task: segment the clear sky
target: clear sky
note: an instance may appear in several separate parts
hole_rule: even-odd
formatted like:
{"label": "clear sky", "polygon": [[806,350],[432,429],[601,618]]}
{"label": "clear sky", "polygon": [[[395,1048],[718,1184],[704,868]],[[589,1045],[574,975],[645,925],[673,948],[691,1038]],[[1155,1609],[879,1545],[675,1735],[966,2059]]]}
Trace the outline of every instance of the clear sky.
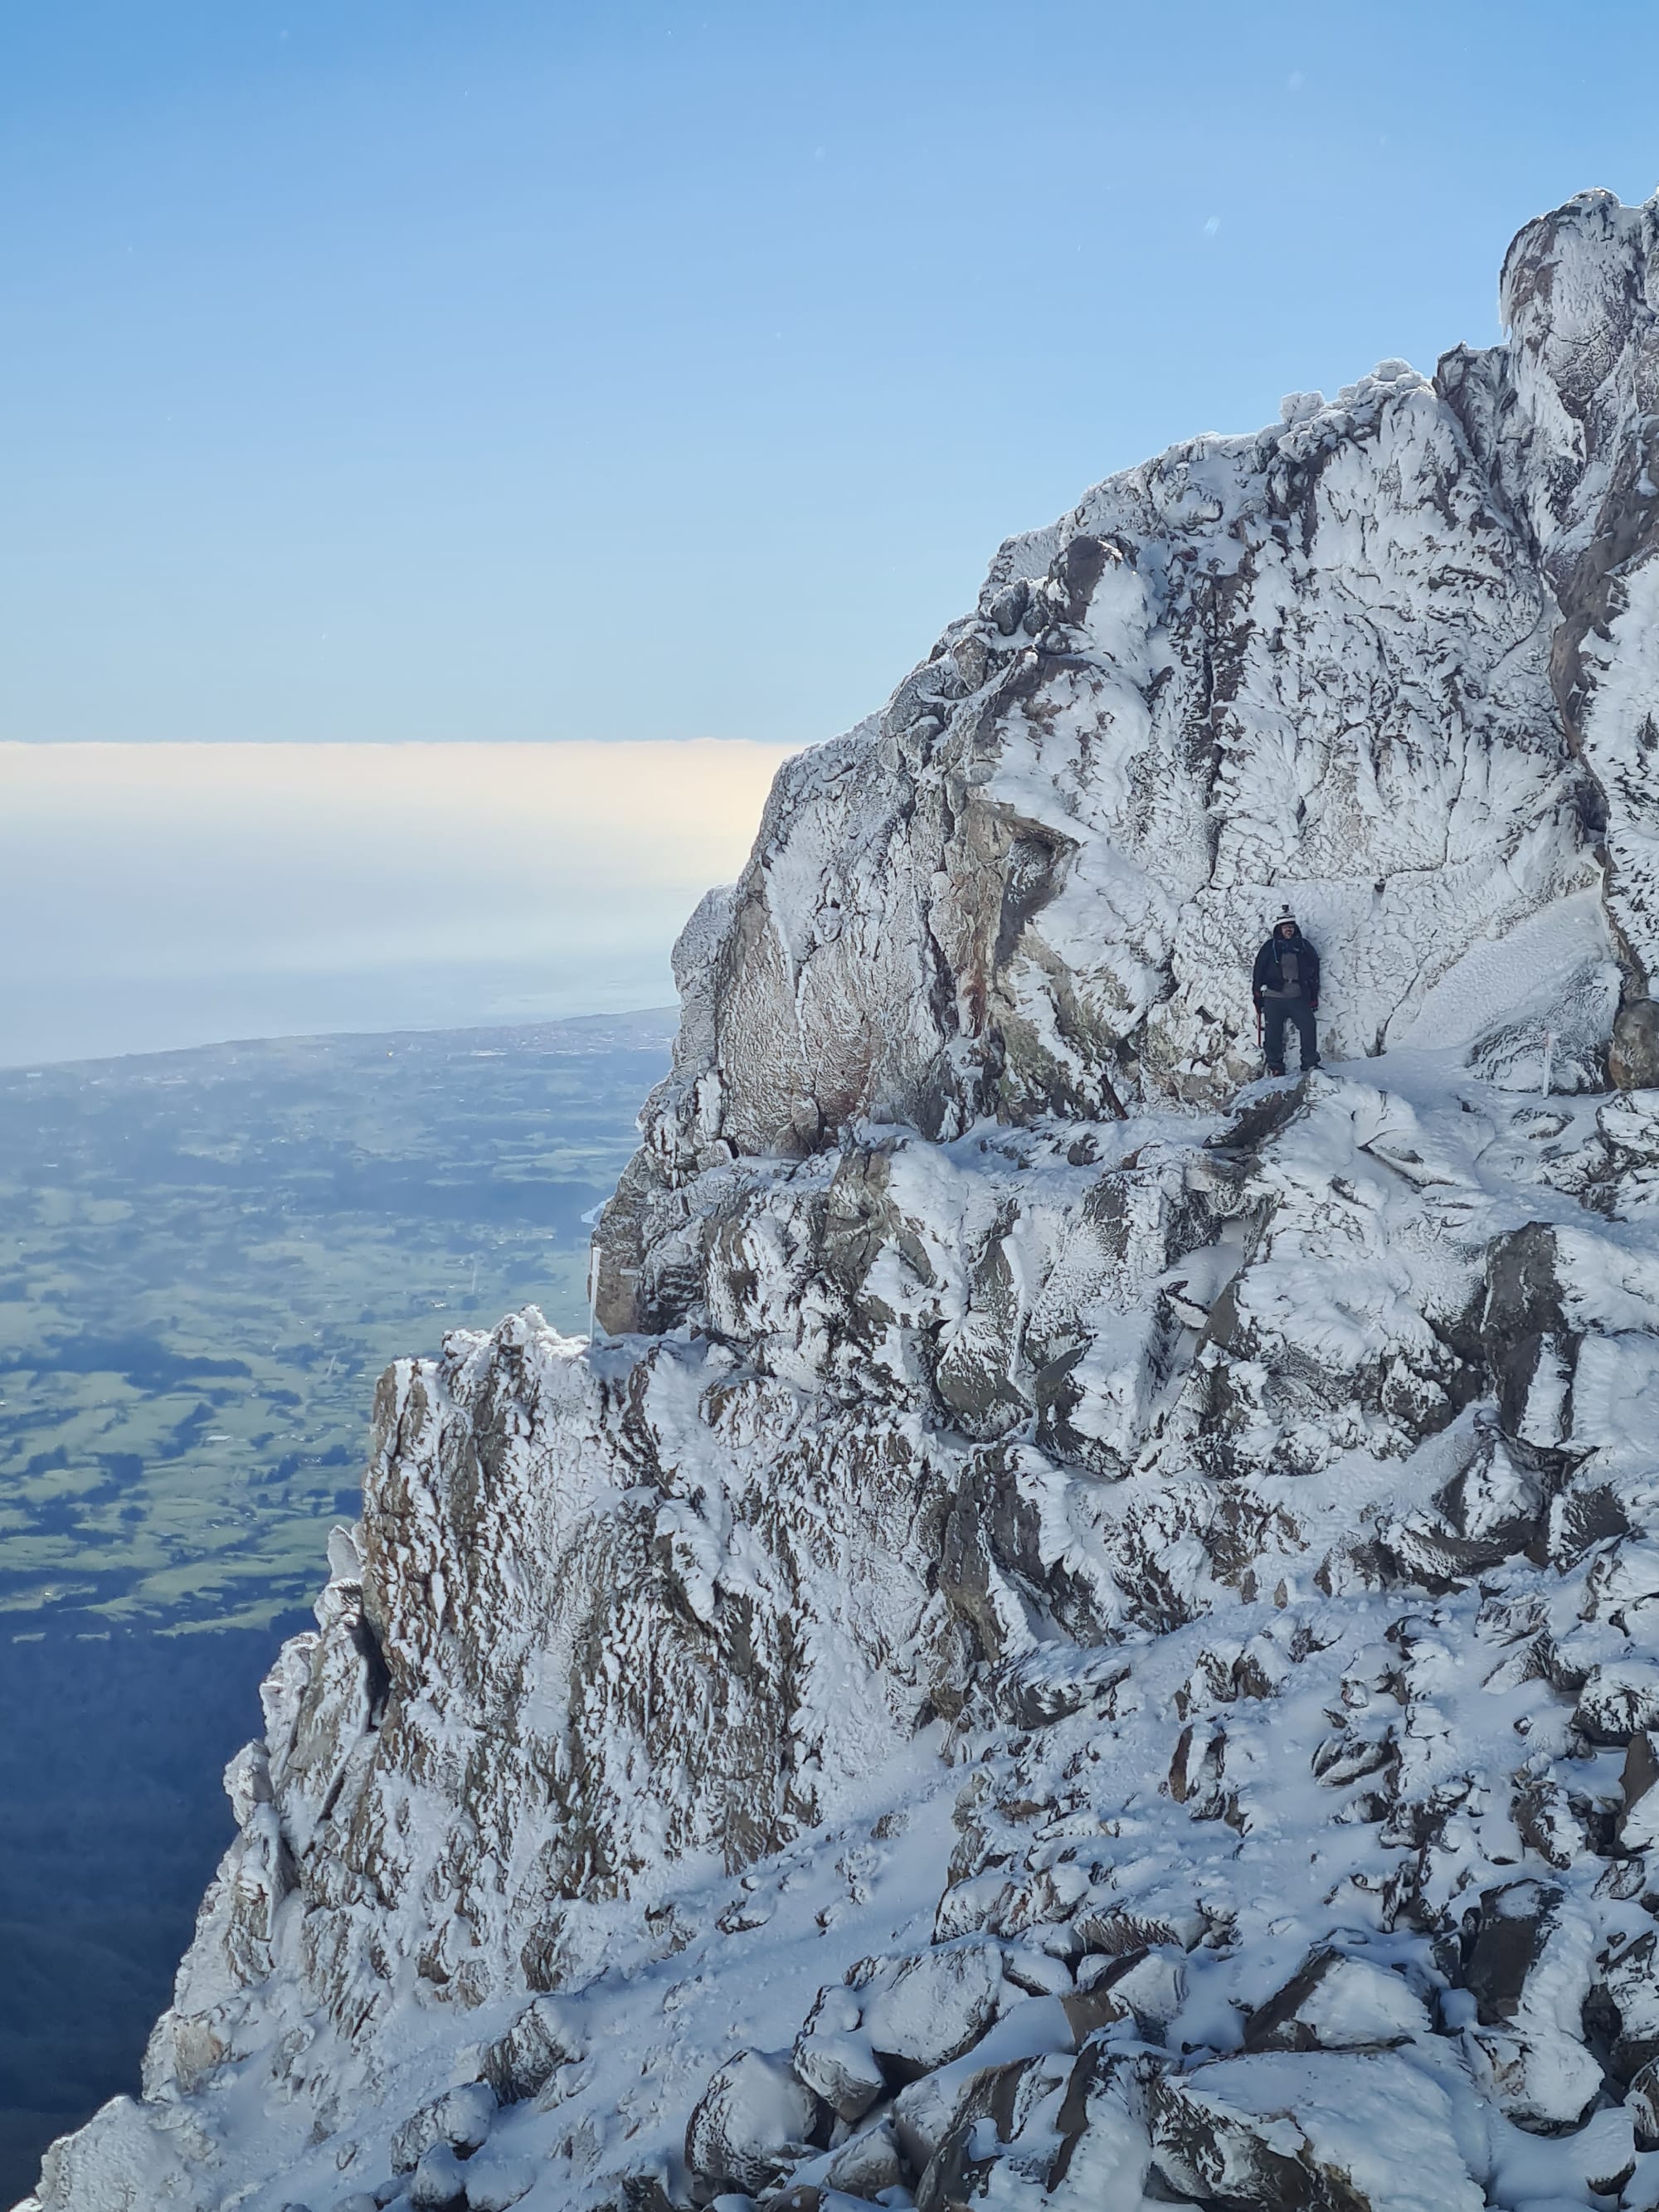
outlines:
{"label": "clear sky", "polygon": [[1399,0],[1381,7],[1054,0],[9,0],[0,25],[0,738],[37,739],[821,738],[871,708],[970,596],[1000,537],[1052,519],[1099,477],[1195,429],[1254,428],[1288,389],[1346,382],[1390,354],[1424,366],[1455,340],[1492,338],[1498,260],[1521,220],[1591,184],[1639,199],[1659,182],[1659,9]]}

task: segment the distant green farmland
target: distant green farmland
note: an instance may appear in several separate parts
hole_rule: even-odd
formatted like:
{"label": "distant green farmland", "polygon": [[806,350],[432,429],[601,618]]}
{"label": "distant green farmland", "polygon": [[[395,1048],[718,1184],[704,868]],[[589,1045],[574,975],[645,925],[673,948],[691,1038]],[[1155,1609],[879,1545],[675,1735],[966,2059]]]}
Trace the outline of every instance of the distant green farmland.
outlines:
{"label": "distant green farmland", "polygon": [[609,1192],[634,1143],[634,1115],[666,1063],[667,1017],[647,1016],[508,1030],[283,1041],[0,1074],[0,1636],[44,1612],[161,1626],[260,1626],[311,1595],[321,1577],[328,1522],[356,1513],[374,1381],[393,1357],[435,1350],[441,1334],[534,1302],[557,1327],[586,1328],[586,1213]]}

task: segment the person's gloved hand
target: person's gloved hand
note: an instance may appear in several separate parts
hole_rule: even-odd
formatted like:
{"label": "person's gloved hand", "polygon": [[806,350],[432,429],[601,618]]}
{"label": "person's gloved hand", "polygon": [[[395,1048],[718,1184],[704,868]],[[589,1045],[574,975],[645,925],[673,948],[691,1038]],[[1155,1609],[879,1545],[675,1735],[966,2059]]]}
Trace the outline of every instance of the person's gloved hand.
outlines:
{"label": "person's gloved hand", "polygon": [[1316,1012],[1319,1006],[1319,999],[1316,996],[1310,1000],[1310,1010]]}

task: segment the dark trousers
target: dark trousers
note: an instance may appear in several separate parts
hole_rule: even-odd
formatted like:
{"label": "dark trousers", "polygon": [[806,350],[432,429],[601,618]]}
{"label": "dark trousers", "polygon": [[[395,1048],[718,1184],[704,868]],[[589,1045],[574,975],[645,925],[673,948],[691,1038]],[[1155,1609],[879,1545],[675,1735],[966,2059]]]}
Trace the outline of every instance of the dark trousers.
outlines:
{"label": "dark trousers", "polygon": [[1285,998],[1264,995],[1262,1005],[1265,1055],[1269,1067],[1282,1069],[1285,1065],[1285,1032],[1287,1021],[1294,1024],[1300,1039],[1300,1063],[1304,1070],[1320,1065],[1314,1011],[1304,997]]}

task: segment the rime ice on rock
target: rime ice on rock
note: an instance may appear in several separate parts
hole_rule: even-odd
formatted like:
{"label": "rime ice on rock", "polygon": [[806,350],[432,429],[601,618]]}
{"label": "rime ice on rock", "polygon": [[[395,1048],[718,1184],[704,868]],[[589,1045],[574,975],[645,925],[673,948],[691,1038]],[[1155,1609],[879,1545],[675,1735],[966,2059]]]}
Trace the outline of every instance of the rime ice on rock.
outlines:
{"label": "rime ice on rock", "polygon": [[[1446,356],[1431,383],[1391,360],[1331,399],[1298,393],[1257,437],[1198,440],[1095,489],[1055,528],[1004,546],[979,601],[868,725],[785,769],[740,884],[705,901],[681,942],[678,1057],[602,1226],[601,1342],[563,1340],[532,1310],[384,1378],[360,1527],[336,1533],[315,1633],[289,1644],[264,1686],[266,1733],[226,1775],[238,1826],[147,2058],[143,2101],[118,2100],[49,2154],[36,2205],[52,2212],[421,2202],[652,2212],[740,2201],[830,2212],[883,2202],[1139,2212],[1148,2202],[1407,2212],[1659,2201],[1659,1022],[1647,994],[1659,950],[1656,204],[1585,195],[1521,233],[1504,268],[1504,343]],[[1322,949],[1330,1073],[1256,1091],[1247,975],[1268,914],[1287,896]]]}

